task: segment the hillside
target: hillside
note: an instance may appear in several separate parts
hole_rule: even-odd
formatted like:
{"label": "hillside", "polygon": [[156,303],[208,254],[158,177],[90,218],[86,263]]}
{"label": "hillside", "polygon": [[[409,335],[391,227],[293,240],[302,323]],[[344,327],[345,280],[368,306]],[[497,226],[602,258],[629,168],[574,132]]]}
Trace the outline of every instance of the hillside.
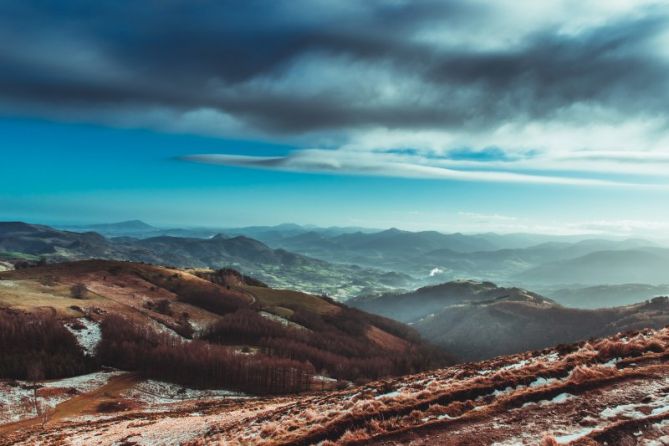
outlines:
{"label": "hillside", "polygon": [[382,315],[406,323],[413,322],[450,306],[478,302],[487,302],[502,299],[506,300],[534,302],[540,304],[554,304],[551,300],[532,292],[518,288],[499,287],[493,283],[470,280],[460,280],[432,286],[422,287],[415,291],[407,293],[392,293],[375,296],[362,296],[348,301],[349,305],[373,313]]}
{"label": "hillside", "polygon": [[502,288],[488,282],[459,281],[420,289],[412,293],[383,295],[375,297],[354,299],[348,303],[358,308],[408,323],[427,340],[442,347],[459,360],[476,360],[595,337],[609,335],[619,331],[632,330],[648,327],[658,328],[669,324],[669,301],[665,298],[657,298],[652,301],[627,306],[595,310],[582,310],[563,307],[552,300],[520,288]]}
{"label": "hillside", "polygon": [[449,307],[436,314],[417,321],[411,325],[428,340],[444,348],[460,360],[476,360],[564,343],[569,343],[584,339],[609,335],[620,331],[637,330],[645,327],[658,328],[669,324],[669,301],[665,298],[658,298],[652,302],[600,310],[577,310],[554,305],[538,305],[533,303],[505,301],[483,304],[475,304]]}
{"label": "hillside", "polygon": [[[362,380],[406,372],[429,365],[428,351],[413,330],[396,322],[349,308],[332,300],[293,291],[276,290],[231,270],[218,271],[186,270],[125,262],[91,260],[41,266],[0,273],[0,309],[5,309],[2,315],[10,326],[31,317],[46,318],[44,323],[56,333],[58,323],[92,326],[101,338],[95,361],[85,367],[112,366],[186,384],[196,378],[198,385],[207,387],[226,384],[240,390],[275,393],[284,391],[272,382],[248,384],[241,378],[206,376],[201,373],[211,367],[207,361],[247,364],[246,367],[267,367],[303,371],[305,379],[319,374],[342,380]],[[145,358],[154,357],[162,361],[162,345],[173,345],[169,350],[174,362],[184,361],[184,374],[191,357],[206,353],[206,359],[188,375],[172,375]],[[22,367],[22,351],[17,351],[14,369],[21,376],[27,372]],[[84,292],[75,293],[75,287],[83,287]],[[302,390],[310,385],[295,383]],[[55,370],[52,375],[57,378],[63,374]]]}
{"label": "hillside", "polygon": [[[0,445],[65,444],[133,444],[137,445],[182,444],[187,446],[249,444],[261,446],[292,445],[437,445],[568,445],[576,446],[613,445],[663,445],[669,438],[669,328],[656,331],[646,330],[618,334],[608,338],[528,352],[411,375],[371,382],[363,386],[307,395],[265,398],[244,398],[234,394],[208,394],[154,382],[149,386],[126,374],[89,378],[76,383],[59,381],[48,383],[50,392],[60,389],[74,391],[54,408],[50,420],[43,426],[35,418],[0,426]],[[103,400],[103,412],[96,404]]]}

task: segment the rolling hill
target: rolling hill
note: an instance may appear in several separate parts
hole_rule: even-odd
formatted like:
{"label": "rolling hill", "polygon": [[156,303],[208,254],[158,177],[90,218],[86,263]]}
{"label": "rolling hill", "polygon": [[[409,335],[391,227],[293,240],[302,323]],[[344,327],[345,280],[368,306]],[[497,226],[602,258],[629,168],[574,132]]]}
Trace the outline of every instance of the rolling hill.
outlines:
{"label": "rolling hill", "polygon": [[540,304],[555,304],[551,300],[534,293],[518,288],[511,288],[499,287],[493,283],[470,280],[460,280],[437,285],[424,287],[412,292],[400,294],[392,293],[375,296],[365,296],[352,299],[347,303],[357,308],[407,323],[416,321],[431,314],[438,312],[447,307],[472,303],[492,302],[500,299],[533,302]]}
{"label": "rolling hill", "polygon": [[[183,351],[183,359],[175,355],[174,362],[184,361],[186,371],[191,357],[210,355],[209,348],[220,348],[221,361],[245,363],[247,367],[269,367],[277,361],[276,369],[304,370],[307,375],[325,374],[337,379],[354,380],[374,378],[382,375],[403,373],[415,367],[424,367],[429,361],[427,348],[412,329],[396,322],[347,307],[332,300],[294,291],[272,289],[233,270],[185,270],[128,262],[88,260],[47,265],[0,273],[0,319],[11,325],[13,321],[30,320],[30,314],[53,325],[60,323],[94,325],[102,337],[97,348],[96,366],[108,365],[127,370],[138,370],[148,376],[160,376],[159,364],[143,363],[139,358],[160,358],[160,354],[177,355]],[[245,391],[268,392],[282,391],[271,383],[250,384],[227,377],[219,382]],[[216,379],[197,374],[167,377],[176,382],[203,379],[194,383],[203,386],[216,385]],[[159,350],[164,343],[171,344],[170,353]],[[22,351],[16,351],[17,362],[21,363]],[[86,291],[75,292],[76,286]]]}
{"label": "rolling hill", "polygon": [[358,308],[408,323],[428,341],[441,346],[458,360],[476,360],[595,337],[608,335],[621,331],[651,327],[658,328],[669,324],[669,299],[660,297],[647,302],[627,306],[594,310],[582,310],[563,307],[552,300],[519,288],[502,288],[488,282],[459,281],[420,289],[414,292],[353,299],[348,303]]}

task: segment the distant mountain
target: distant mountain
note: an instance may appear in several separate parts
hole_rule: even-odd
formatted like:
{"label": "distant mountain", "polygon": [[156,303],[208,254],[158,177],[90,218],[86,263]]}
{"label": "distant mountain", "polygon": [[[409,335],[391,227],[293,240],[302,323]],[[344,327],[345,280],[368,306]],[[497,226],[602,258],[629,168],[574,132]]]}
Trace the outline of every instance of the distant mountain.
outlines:
{"label": "distant mountain", "polygon": [[669,285],[627,284],[620,285],[601,285],[588,287],[574,288],[561,288],[544,291],[543,293],[561,304],[569,307],[589,309],[604,308],[628,305],[644,301],[660,296],[669,296]]}
{"label": "distant mountain", "polygon": [[77,232],[96,232],[102,234],[111,236],[120,235],[139,235],[158,231],[159,229],[140,220],[130,220],[128,221],[109,223],[93,224],[73,226],[60,226],[57,228]]}
{"label": "distant mountain", "polygon": [[209,238],[221,232],[221,229],[203,228],[159,228],[148,224],[140,220],[131,220],[126,222],[95,224],[76,226],[58,226],[57,229],[75,232],[96,232],[107,237],[114,238],[122,237],[145,238],[164,236],[203,238]]}
{"label": "distant mountain", "polygon": [[437,249],[447,249],[456,253],[495,250],[496,246],[481,237],[458,234],[444,234],[434,231],[411,232],[392,228],[387,230],[376,232],[356,232],[333,235],[326,232],[314,230],[273,241],[275,246],[330,261],[343,262],[350,262],[365,265],[382,266],[399,270],[406,269],[399,259],[409,259]]}
{"label": "distant mountain", "polygon": [[131,220],[127,221],[115,223],[89,225],[88,228],[98,232],[109,232],[113,231],[126,232],[131,231],[140,232],[144,232],[149,231],[156,230],[159,229],[146,223],[140,220]]}
{"label": "distant mountain", "polygon": [[649,284],[661,284],[669,282],[669,249],[655,249],[649,250],[637,249],[635,250],[599,251],[590,253],[577,258],[547,263],[530,269],[515,276],[516,279],[528,283],[575,284],[591,285],[608,284],[642,283]]}
{"label": "distant mountain", "polygon": [[83,233],[57,230],[47,226],[29,224],[21,222],[0,222],[0,252],[24,254],[35,256],[60,257],[66,258],[72,253],[84,253],[88,257],[105,257],[122,256],[121,252],[102,236],[93,232],[87,232]]}
{"label": "distant mountain", "polygon": [[198,238],[162,236],[147,238],[120,237],[108,239],[96,233],[81,233],[57,230],[49,227],[22,223],[0,223],[0,254],[22,260],[28,255],[34,260],[40,257],[52,261],[80,260],[93,258],[127,260],[182,267],[201,268],[235,267],[273,286],[326,294],[344,300],[358,293],[392,289],[409,285],[413,280],[406,275],[350,265],[333,264],[281,249],[273,249],[258,240],[242,236],[231,237],[221,234],[206,239]]}

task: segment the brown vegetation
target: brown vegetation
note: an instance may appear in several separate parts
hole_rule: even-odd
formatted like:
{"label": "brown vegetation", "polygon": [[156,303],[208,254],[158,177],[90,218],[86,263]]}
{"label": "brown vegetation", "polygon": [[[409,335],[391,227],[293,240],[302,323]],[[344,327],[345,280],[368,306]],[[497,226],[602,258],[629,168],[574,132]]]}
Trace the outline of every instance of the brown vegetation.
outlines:
{"label": "brown vegetation", "polygon": [[150,378],[173,382],[193,387],[212,387],[236,389],[257,394],[299,392],[309,388],[310,379],[314,372],[310,365],[291,360],[260,355],[247,356],[235,354],[232,349],[199,341],[186,342],[168,334],[161,334],[119,316],[111,315],[104,320],[101,326],[103,337],[98,349],[98,357],[102,364],[109,365],[126,370],[135,370]]}
{"label": "brown vegetation", "polygon": [[74,337],[53,315],[44,313],[29,314],[18,311],[0,309],[0,378],[28,379],[30,371],[39,368],[43,380],[70,376],[86,373],[94,368],[94,362],[85,356],[81,348]]}

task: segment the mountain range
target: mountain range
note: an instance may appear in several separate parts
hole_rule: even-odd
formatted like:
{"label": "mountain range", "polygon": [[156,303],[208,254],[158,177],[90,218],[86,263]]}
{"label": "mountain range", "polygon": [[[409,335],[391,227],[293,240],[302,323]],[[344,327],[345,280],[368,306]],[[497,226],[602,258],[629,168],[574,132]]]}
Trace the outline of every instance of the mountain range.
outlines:
{"label": "mountain range", "polygon": [[277,287],[299,289],[320,294],[326,294],[342,299],[361,292],[402,287],[411,283],[411,277],[402,274],[351,265],[335,264],[279,249],[272,249],[260,241],[242,236],[231,237],[221,234],[208,238],[161,236],[147,238],[117,237],[107,238],[95,232],[76,232],[59,230],[40,225],[34,225],[18,222],[0,222],[0,258],[36,260],[41,257],[51,262],[88,259],[116,259],[192,268],[214,268],[233,267]]}
{"label": "mountain range", "polygon": [[[289,224],[240,228],[160,228],[138,221],[73,227],[66,230],[37,225],[27,225],[20,223],[0,223],[0,250],[15,255],[44,256],[55,259],[105,258],[131,260],[187,267],[235,267],[272,285],[326,294],[344,300],[354,296],[398,290],[406,291],[428,285],[463,279],[490,281],[505,286],[520,286],[537,290],[562,290],[566,296],[573,290],[593,289],[598,286],[619,286],[616,302],[599,302],[597,306],[612,306],[636,302],[652,296],[636,294],[628,285],[661,286],[669,282],[664,272],[669,268],[669,249],[644,239],[601,239],[584,236],[559,236],[528,234],[445,234],[434,231],[409,232],[397,229],[379,230],[335,227],[327,228]],[[589,305],[571,301],[572,306],[585,307]],[[551,298],[561,302],[559,293]]]}

